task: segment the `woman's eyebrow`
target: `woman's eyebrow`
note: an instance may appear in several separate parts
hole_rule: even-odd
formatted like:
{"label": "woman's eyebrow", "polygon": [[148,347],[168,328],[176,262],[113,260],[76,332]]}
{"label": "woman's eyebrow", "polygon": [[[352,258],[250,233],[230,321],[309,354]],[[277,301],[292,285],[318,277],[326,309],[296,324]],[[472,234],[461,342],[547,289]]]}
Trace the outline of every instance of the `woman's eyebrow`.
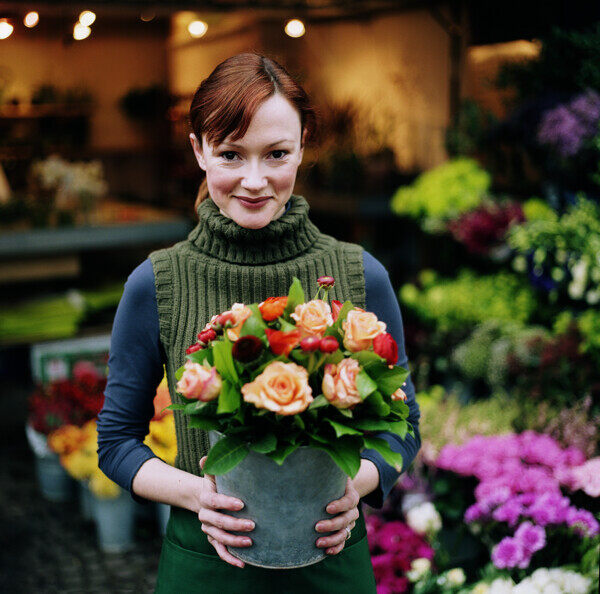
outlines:
{"label": "woman's eyebrow", "polygon": [[[294,141],[287,139],[280,139],[266,146],[268,147],[265,148],[269,148],[276,145],[281,143],[288,142],[292,143]],[[228,146],[238,149],[242,149],[245,148],[240,145],[234,143],[228,142],[224,142],[221,144]]]}

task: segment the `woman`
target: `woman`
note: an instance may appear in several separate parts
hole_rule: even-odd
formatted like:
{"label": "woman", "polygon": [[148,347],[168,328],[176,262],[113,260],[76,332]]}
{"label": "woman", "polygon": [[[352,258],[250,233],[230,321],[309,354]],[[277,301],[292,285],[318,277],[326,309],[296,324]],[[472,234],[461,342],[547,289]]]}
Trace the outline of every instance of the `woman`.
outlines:
{"label": "woman", "polygon": [[[161,501],[172,506],[159,567],[157,592],[254,592],[258,591],[372,593],[375,588],[360,500],[379,508],[398,475],[374,450],[363,451],[359,473],[347,483],[345,495],[326,508],[334,517],[316,523],[316,532],[334,532],[316,539],[316,546],[325,548],[328,558],[305,568],[278,571],[247,566],[225,548],[251,546],[252,522],[229,516],[226,511],[244,507],[239,499],[217,494],[213,476],[199,476],[208,448],[206,432],[187,428],[188,418],[175,412],[178,447],[176,469],[159,460],[143,443],[153,411],[152,400],[165,363],[171,397],[177,401],[175,370],[184,363],[185,351],[212,314],[229,309],[233,303],[259,302],[270,296],[286,294],[294,275],[307,287],[314,286],[319,275],[334,275],[336,282],[331,298],[348,300],[377,314],[400,345],[399,364],[407,368],[400,311],[385,268],[358,245],[341,242],[321,233],[309,219],[306,199],[292,194],[304,147],[315,135],[315,115],[305,92],[277,62],[256,54],[238,54],[221,63],[196,91],[190,110],[192,148],[199,165],[207,175],[196,204],[199,222],[186,240],[153,254],[130,275],[113,326],[105,404],[98,421],[100,468],[137,499]],[[404,469],[410,464],[420,444],[414,388],[409,378],[406,390],[415,437],[402,442],[389,433],[380,434],[404,457]],[[234,535],[231,531],[246,531],[248,536]]]}

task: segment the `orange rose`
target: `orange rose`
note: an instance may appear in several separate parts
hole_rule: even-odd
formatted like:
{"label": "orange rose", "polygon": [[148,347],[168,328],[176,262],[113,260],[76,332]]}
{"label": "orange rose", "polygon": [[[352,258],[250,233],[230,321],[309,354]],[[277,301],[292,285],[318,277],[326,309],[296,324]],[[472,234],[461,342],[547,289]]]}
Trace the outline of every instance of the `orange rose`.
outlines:
{"label": "orange rose", "polygon": [[372,344],[374,338],[386,330],[386,323],[378,321],[375,314],[356,308],[349,312],[345,320],[342,324],[344,335],[343,345],[350,351],[355,352],[368,349]]}
{"label": "orange rose", "polygon": [[360,370],[360,365],[355,359],[345,358],[337,364],[326,364],[324,371],[324,376],[322,385],[323,394],[330,403],[338,408],[342,409],[351,408],[362,401],[356,386],[356,378]]}
{"label": "orange rose", "polygon": [[291,316],[295,321],[297,327],[301,329],[303,337],[311,335],[315,335],[322,336],[327,328],[333,324],[333,320],[330,306],[324,300],[316,299],[300,305],[296,306],[295,311]]}
{"label": "orange rose", "polygon": [[294,363],[284,363],[280,361],[276,361],[269,364],[265,369],[254,381],[244,385],[241,390],[245,402],[254,403],[256,407],[266,409],[281,415],[290,415],[299,413],[305,410],[313,399],[311,388],[308,383],[308,373],[306,369]]}
{"label": "orange rose", "polygon": [[185,364],[185,369],[181,378],[177,383],[176,390],[188,399],[196,399],[205,402],[212,400],[218,397],[222,387],[222,382],[220,377],[215,368],[203,365],[187,360]]}
{"label": "orange rose", "polygon": [[266,300],[259,304],[259,309],[264,320],[267,321],[273,321],[283,314],[284,311],[287,304],[287,297],[268,297]]}
{"label": "orange rose", "polygon": [[252,310],[243,304],[239,303],[234,303],[232,307],[228,312],[224,312],[224,314],[232,314],[234,319],[232,327],[226,330],[227,336],[231,341],[235,342],[239,337],[242,326],[246,319],[252,315]]}

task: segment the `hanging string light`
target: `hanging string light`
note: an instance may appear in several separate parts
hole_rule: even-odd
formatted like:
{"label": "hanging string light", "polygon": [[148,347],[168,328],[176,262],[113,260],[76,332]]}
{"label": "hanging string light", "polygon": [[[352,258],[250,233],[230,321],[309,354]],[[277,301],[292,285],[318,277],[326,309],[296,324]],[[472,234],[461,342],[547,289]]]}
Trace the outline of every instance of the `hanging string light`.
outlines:
{"label": "hanging string light", "polygon": [[140,18],[143,22],[149,22],[153,20],[155,18],[156,14],[153,12],[148,11],[146,12],[141,13]]}
{"label": "hanging string light", "polygon": [[79,23],[84,26],[88,27],[95,22],[96,18],[96,14],[91,11],[84,11],[80,13],[79,18]]}
{"label": "hanging string light", "polygon": [[201,20],[196,20],[191,22],[188,26],[188,31],[193,38],[199,38],[205,35],[208,29],[208,24]]}
{"label": "hanging string light", "polygon": [[24,18],[24,22],[23,20],[24,25],[28,28],[32,28],[36,26],[39,22],[39,14],[34,11],[30,11]]}
{"label": "hanging string light", "polygon": [[7,19],[0,19],[0,40],[5,39],[7,39],[12,33],[14,29],[13,25],[9,23]]}
{"label": "hanging string light", "polygon": [[297,19],[289,20],[285,26],[285,33],[289,36],[293,38],[299,38],[305,34],[305,28],[304,24],[301,20]]}

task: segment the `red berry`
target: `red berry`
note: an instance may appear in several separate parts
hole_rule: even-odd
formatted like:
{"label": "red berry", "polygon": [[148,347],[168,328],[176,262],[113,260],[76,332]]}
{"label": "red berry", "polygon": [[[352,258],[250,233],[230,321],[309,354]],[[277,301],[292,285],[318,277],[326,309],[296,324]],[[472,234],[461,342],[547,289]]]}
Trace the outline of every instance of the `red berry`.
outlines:
{"label": "red berry", "polygon": [[320,340],[320,344],[319,346],[320,350],[324,353],[331,353],[335,351],[339,348],[339,344],[337,339],[332,336],[325,336]]}
{"label": "red berry", "polygon": [[317,336],[308,336],[300,341],[300,348],[306,352],[310,352],[318,350],[320,345],[321,339]]}
{"label": "red berry", "polygon": [[204,346],[203,345],[199,343],[196,343],[192,345],[187,349],[186,350],[186,354],[190,354],[204,348]]}

